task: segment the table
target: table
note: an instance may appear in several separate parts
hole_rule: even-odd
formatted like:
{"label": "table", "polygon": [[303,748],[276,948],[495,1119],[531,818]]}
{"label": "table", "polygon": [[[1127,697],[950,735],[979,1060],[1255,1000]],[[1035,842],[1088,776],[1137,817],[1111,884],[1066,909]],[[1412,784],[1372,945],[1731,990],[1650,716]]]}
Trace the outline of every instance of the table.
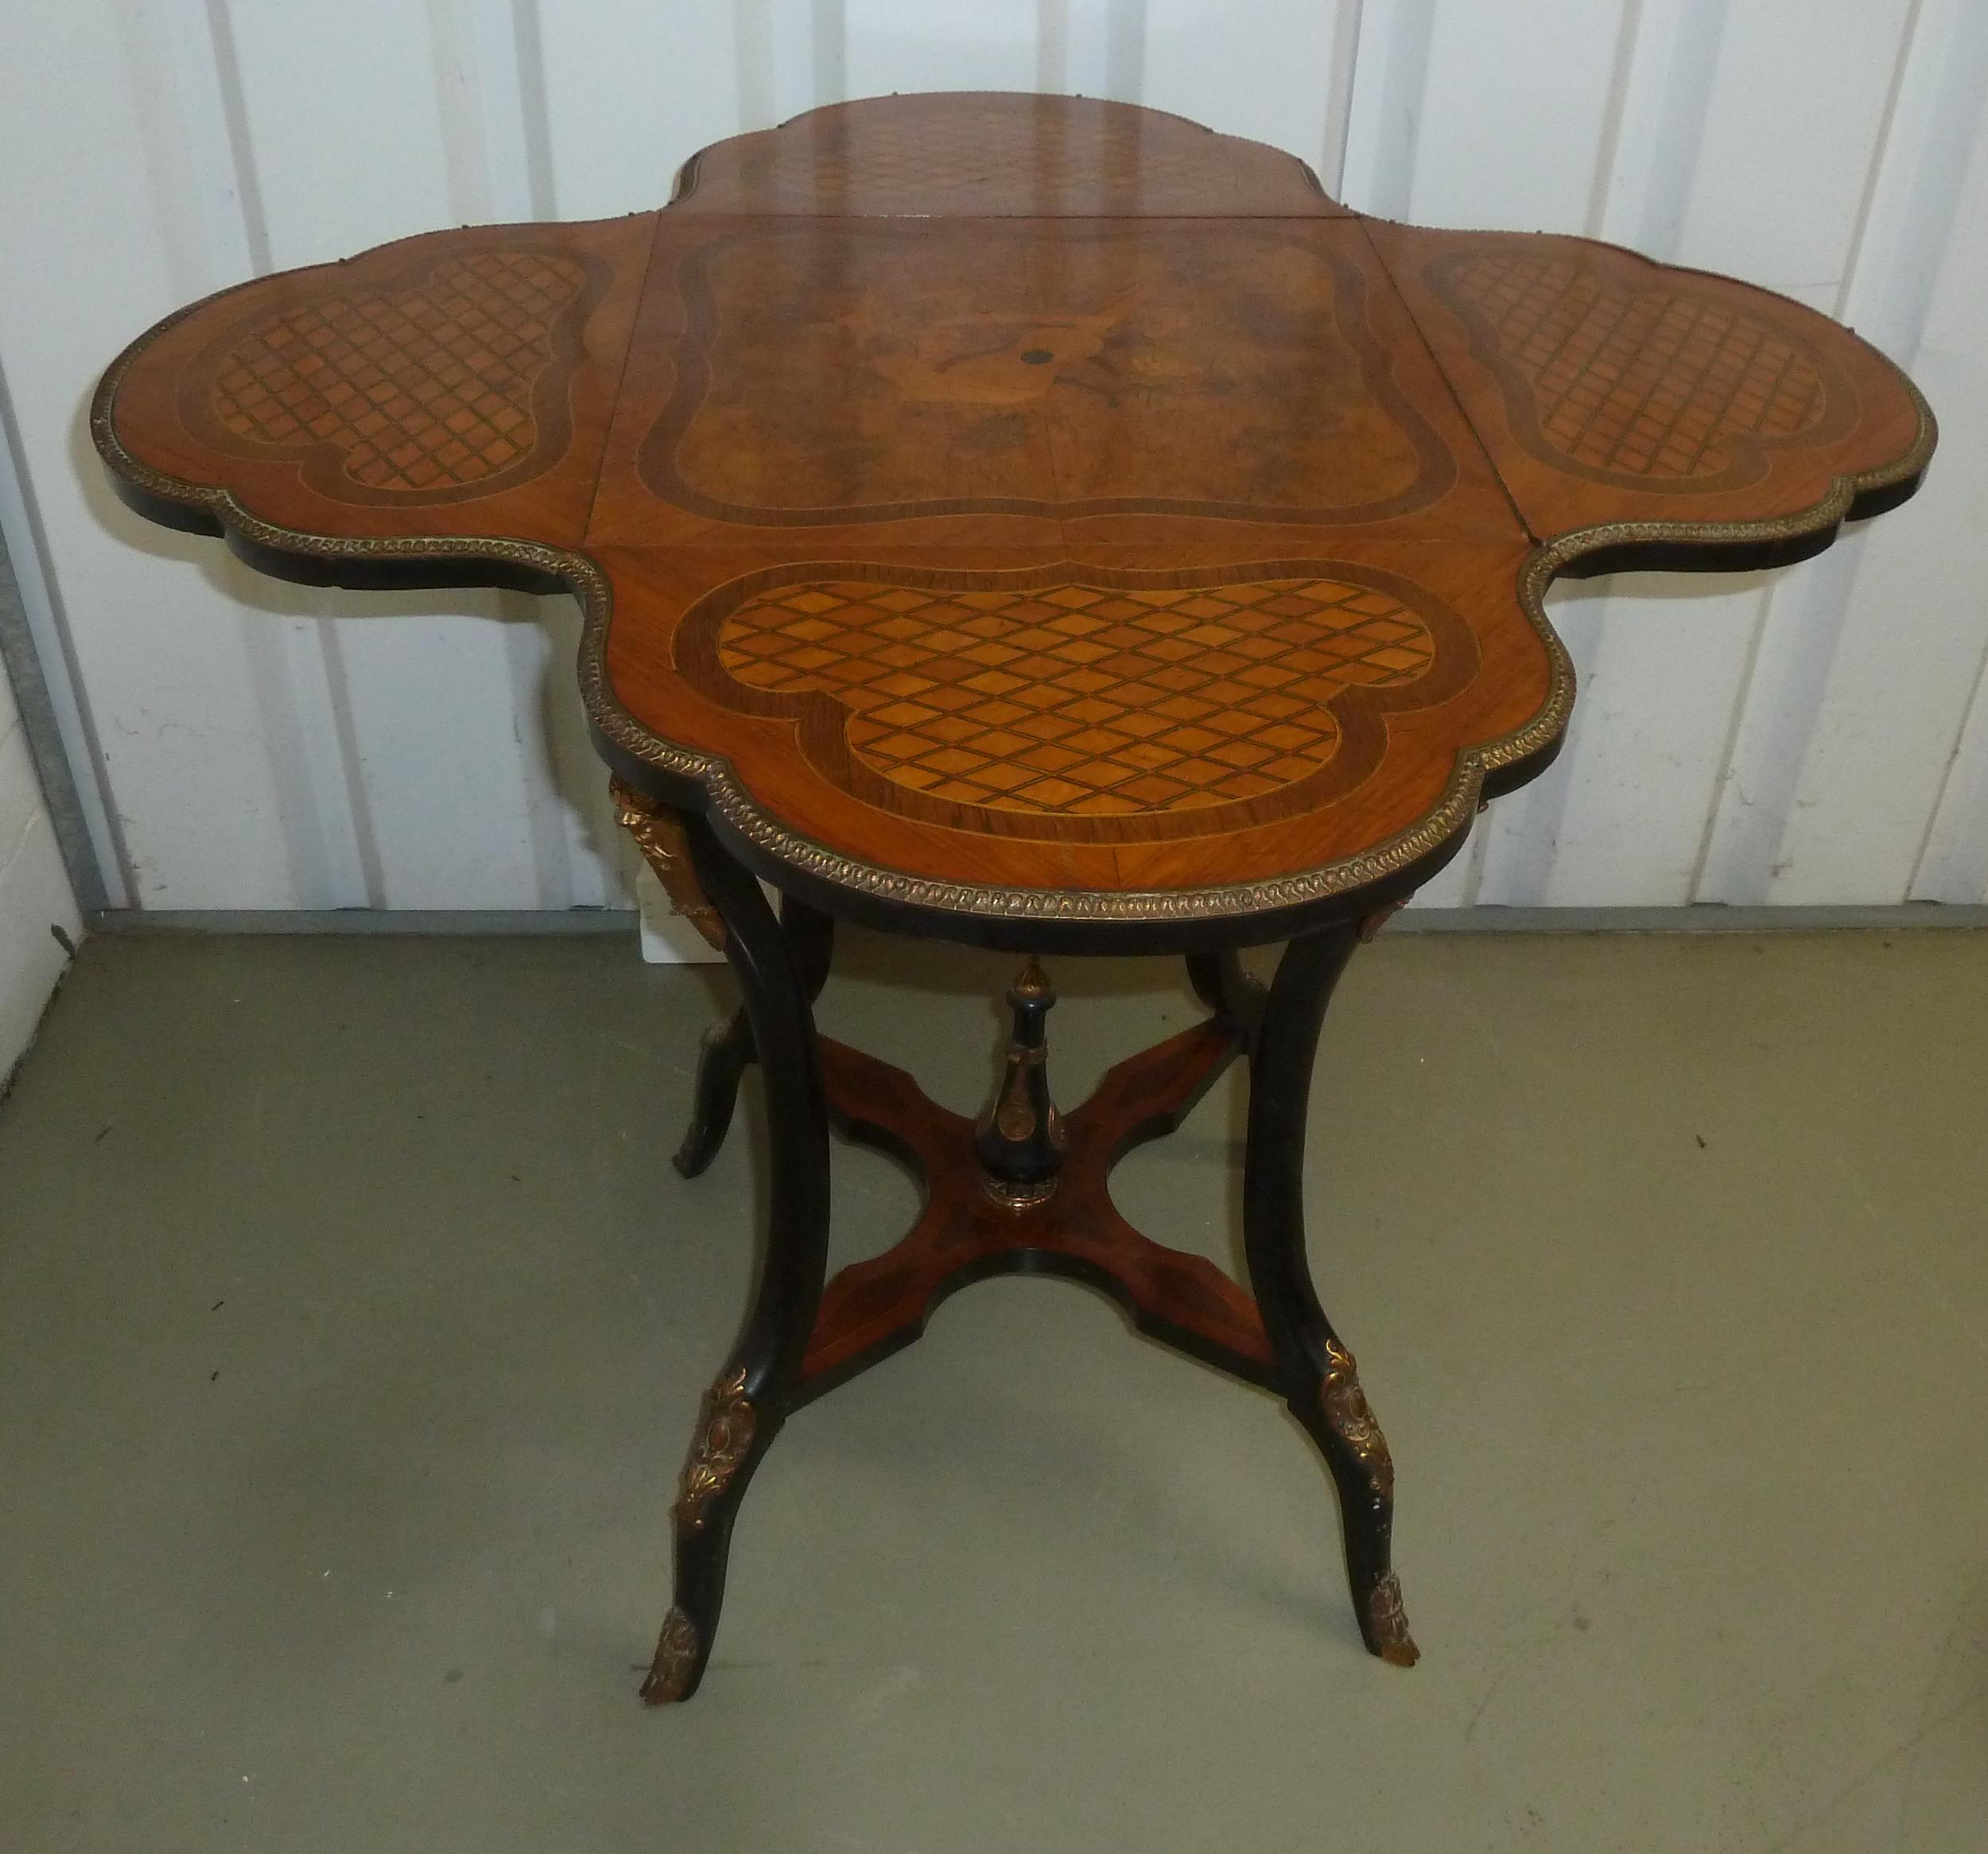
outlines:
{"label": "table", "polygon": [[[703,1402],[674,1508],[675,1589],[643,1697],[688,1697],[712,1653],[733,1523],[752,1473],[792,1412],[914,1339],[946,1293],[1001,1272],[1058,1272],[1107,1290],[1150,1336],[1283,1397],[1337,1485],[1351,1596],[1365,1646],[1392,1663],[1416,1659],[1391,1557],[1395,1469],[1350,1354],[1322,1309],[1307,1266],[1301,1169],[1314,1048],[1333,987],[1359,942],[1458,850],[1483,804],[1540,773],[1560,744],[1574,688],[1541,599],[1555,578],[1637,568],[1753,569],[1802,558],[1913,493],[1935,443],[1928,406],[1884,357],[1827,318],[1762,290],[1571,237],[1417,229],[1349,212],[1294,157],[1151,111],[1071,98],[974,95],[891,97],[820,110],[694,157],[666,209],[594,223],[448,230],[226,291],[157,324],[109,368],[91,413],[95,441],[131,506],[289,579],[354,587],[489,584],[571,593],[585,608],[580,690],[625,822],[678,906],[729,960],[744,1003],[705,1040],[679,1170],[694,1177],[719,1149],[747,1066],[762,1068],[772,1148],[765,1258],[744,1328]],[[837,919],[1021,953],[1002,1080],[977,1123],[934,1106],[905,1072],[815,1034]],[[1249,1073],[1242,1236],[1248,1285],[1130,1228],[1106,1188],[1124,1153],[1171,1130],[1234,1061]],[[1089,1102],[1062,1114],[1048,1083],[1049,954],[1183,956],[1206,1021],[1111,1070]],[[924,1211],[895,1247],[826,1278],[831,1125],[922,1174]],[[1267,988],[1245,971],[1239,948],[1286,942]]]}

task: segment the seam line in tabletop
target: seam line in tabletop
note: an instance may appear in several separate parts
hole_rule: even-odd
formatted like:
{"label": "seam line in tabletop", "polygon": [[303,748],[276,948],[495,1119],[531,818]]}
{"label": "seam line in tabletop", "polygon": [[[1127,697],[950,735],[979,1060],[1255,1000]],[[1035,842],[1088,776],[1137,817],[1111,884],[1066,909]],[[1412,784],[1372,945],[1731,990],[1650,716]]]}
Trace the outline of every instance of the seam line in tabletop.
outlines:
{"label": "seam line in tabletop", "polygon": [[1369,227],[1375,222],[1367,215],[1356,216],[1360,235],[1401,309],[1435,376],[1442,381],[1444,392],[1507,506],[1519,530],[1536,545],[1541,539],[1524,515],[1475,421],[1472,419],[1447,370],[1442,365],[1421,318]]}
{"label": "seam line in tabletop", "polygon": [[602,430],[600,446],[576,549],[583,551],[593,528],[595,515],[606,472],[621,396],[642,330],[643,310],[660,242],[666,207],[654,210],[641,280],[634,293],[628,328]]}

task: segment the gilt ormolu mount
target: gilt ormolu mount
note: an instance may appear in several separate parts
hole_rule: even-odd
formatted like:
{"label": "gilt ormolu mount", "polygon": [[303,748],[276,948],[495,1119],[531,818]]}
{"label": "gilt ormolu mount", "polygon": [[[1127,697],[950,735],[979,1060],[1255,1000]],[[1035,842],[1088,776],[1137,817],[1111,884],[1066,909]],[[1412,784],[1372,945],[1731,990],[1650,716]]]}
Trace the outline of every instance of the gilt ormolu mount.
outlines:
{"label": "gilt ormolu mount", "polygon": [[[677,901],[731,960],[744,1007],[707,1041],[680,1169],[694,1175],[718,1150],[745,1067],[762,1067],[774,1145],[767,1259],[744,1332],[707,1398],[676,1509],[677,1591],[646,1693],[686,1697],[711,1654],[732,1524],[751,1472],[792,1410],[911,1340],[947,1290],[1001,1270],[1059,1270],[1107,1288],[1149,1334],[1281,1394],[1318,1445],[1338,1487],[1357,1618],[1374,1654],[1414,1659],[1389,1553],[1395,1470],[1353,1363],[1312,1291],[1301,1211],[1303,1139],[1314,1048],[1330,990],[1361,933],[1457,851],[1480,805],[1543,770],[1565,728],[1572,679],[1540,603],[1555,576],[1649,566],[1731,570],[1796,560],[1913,491],[1934,441],[1924,402],[1882,356],[1827,319],[1763,291],[1571,238],[1416,230],[1346,211],[1293,158],[1151,111],[1063,98],[899,97],[824,110],[699,156],[668,209],[606,223],[443,231],[227,292],[160,324],[111,367],[92,429],[126,499],[168,525],[217,534],[270,572],[351,586],[491,582],[573,592],[588,612],[581,688],[627,821]],[[837,917],[1025,952],[1004,1082],[978,1126],[926,1101],[908,1076],[813,1032]],[[1243,1237],[1250,1287],[1130,1229],[1112,1206],[1106,1174],[1131,1146],[1169,1131],[1232,1060],[1250,1069]],[[1089,1103],[1056,1113],[1047,1052],[1045,952],[1184,953],[1208,1020],[1112,1071]],[[903,1243],[825,1281],[829,1124],[915,1165],[927,1203]],[[1289,941],[1267,991],[1245,975],[1237,948]],[[776,922],[755,876],[786,896]]]}

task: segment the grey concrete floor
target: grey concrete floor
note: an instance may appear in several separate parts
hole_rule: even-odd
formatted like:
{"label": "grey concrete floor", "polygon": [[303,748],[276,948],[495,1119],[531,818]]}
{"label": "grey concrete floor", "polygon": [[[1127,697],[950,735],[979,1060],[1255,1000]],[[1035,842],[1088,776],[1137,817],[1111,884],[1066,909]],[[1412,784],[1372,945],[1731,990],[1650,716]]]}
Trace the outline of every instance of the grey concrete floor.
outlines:
{"label": "grey concrete floor", "polygon": [[[713,973],[643,968],[621,941],[98,940],[88,944],[0,1118],[0,1837],[8,1850],[1718,1850],[1813,1854],[1988,1848],[1988,1271],[1982,1197],[1988,1092],[1988,937],[1929,934],[1750,939],[1387,937],[1357,960],[1326,1029],[1310,1156],[1314,1267],[1388,1429],[1400,1471],[1397,1553],[1423,1662],[1403,1673],[1361,1653],[1344,1595],[1328,1482],[1277,1404],[1129,1336],[1109,1304],[1061,1282],[990,1282],[949,1301],[922,1343],[795,1418],[746,1503],[714,1670],[690,1705],[651,1713],[633,1695],[666,1600],[666,1510],[694,1408],[744,1305],[762,1129],[749,1117],[704,1180],[670,1172],[697,1033],[728,983]],[[824,1026],[914,1069],[949,1104],[978,1104],[1007,960],[847,936]],[[1148,1230],[1233,1259],[1240,1080],[1120,1173],[1119,1200]],[[1184,1023],[1193,1006],[1170,966],[1059,961],[1054,1076],[1067,1102],[1110,1060]],[[837,1245],[849,1258],[883,1246],[911,1215],[913,1186],[882,1158],[839,1155]]]}

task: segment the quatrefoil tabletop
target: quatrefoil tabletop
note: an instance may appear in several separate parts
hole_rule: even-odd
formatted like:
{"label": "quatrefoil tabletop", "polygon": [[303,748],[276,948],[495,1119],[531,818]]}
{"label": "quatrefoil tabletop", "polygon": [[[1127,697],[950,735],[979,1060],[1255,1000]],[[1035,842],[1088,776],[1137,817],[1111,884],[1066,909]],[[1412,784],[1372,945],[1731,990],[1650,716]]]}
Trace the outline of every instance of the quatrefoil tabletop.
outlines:
{"label": "quatrefoil tabletop", "polygon": [[1479,801],[1542,769],[1565,727],[1572,678],[1540,602],[1555,576],[1634,566],[1745,568],[1797,558],[1916,488],[1934,442],[1924,401],[1889,361],[1828,318],[1766,291],[1573,238],[1400,227],[1340,208],[1295,158],[1152,111],[1081,99],[989,95],[883,99],[820,111],[697,157],[666,209],[604,223],[444,231],[228,291],[158,325],[116,361],[98,394],[93,431],[126,498],[157,520],[221,533],[270,570],[355,584],[491,580],[572,588],[589,611],[581,680],[601,747],[620,775],[666,805],[703,809],[748,863],[831,905],[913,924],[1175,925],[1257,916],[1266,931],[1403,893],[1455,851]]}

